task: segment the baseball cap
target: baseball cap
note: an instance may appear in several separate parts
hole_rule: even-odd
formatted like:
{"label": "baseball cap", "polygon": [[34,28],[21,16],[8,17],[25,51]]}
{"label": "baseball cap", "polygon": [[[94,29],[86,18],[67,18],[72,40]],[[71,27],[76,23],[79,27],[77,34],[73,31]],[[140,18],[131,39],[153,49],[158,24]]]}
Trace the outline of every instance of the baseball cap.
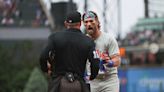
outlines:
{"label": "baseball cap", "polygon": [[64,20],[68,23],[76,23],[81,21],[81,15],[78,11],[75,11],[68,13],[66,17],[66,20]]}

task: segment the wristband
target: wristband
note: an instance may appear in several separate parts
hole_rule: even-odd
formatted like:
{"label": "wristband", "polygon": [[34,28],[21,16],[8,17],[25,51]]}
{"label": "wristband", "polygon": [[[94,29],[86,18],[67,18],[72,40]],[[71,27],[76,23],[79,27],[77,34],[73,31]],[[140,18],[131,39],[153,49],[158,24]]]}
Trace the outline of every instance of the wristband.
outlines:
{"label": "wristband", "polygon": [[108,67],[113,67],[114,65],[114,61],[110,60],[108,63]]}

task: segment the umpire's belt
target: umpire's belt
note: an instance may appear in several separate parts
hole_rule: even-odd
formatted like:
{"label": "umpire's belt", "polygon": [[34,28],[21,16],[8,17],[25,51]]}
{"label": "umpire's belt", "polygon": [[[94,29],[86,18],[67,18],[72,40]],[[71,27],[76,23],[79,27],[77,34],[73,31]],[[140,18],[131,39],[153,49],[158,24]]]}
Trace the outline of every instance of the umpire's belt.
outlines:
{"label": "umpire's belt", "polygon": [[78,74],[70,72],[65,72],[67,73],[59,73],[52,75],[52,79],[53,79],[59,76],[64,76],[69,82],[73,82],[75,80],[83,80],[83,78],[81,78]]}

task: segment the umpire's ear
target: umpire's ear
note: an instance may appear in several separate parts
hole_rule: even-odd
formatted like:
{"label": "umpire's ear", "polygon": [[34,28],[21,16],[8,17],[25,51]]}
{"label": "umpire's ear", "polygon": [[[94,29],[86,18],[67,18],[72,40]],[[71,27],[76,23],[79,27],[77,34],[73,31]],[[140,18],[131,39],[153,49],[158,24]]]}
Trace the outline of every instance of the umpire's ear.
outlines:
{"label": "umpire's ear", "polygon": [[67,28],[68,25],[66,21],[64,21],[64,26]]}

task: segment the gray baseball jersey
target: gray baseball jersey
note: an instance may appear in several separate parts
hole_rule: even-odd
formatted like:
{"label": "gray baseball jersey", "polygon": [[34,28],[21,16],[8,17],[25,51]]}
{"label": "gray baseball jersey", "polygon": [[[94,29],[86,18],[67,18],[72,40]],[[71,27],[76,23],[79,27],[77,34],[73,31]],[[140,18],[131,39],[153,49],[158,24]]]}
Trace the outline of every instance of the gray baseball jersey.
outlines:
{"label": "gray baseball jersey", "polygon": [[[95,79],[92,81],[90,81],[91,87],[91,92],[119,92],[119,80],[117,74],[118,70],[117,72],[117,67],[105,67],[105,71],[103,72],[99,71],[99,73],[96,78],[97,79]],[[119,49],[118,44],[115,38],[112,36],[106,33],[102,32],[100,36],[95,40],[96,46],[96,50],[97,50],[101,53],[105,52],[108,53],[109,56],[116,55],[114,54],[119,54]]]}
{"label": "gray baseball jersey", "polygon": [[[107,52],[109,56],[116,54],[120,53],[119,52],[119,49],[118,44],[115,38],[112,36],[106,33],[102,32],[100,36],[95,40],[96,46],[96,51],[97,49],[100,53]],[[117,67],[111,67],[113,68],[109,67],[105,67],[106,70],[105,73],[106,74],[108,75],[109,73],[109,75],[115,73],[117,73]]]}

